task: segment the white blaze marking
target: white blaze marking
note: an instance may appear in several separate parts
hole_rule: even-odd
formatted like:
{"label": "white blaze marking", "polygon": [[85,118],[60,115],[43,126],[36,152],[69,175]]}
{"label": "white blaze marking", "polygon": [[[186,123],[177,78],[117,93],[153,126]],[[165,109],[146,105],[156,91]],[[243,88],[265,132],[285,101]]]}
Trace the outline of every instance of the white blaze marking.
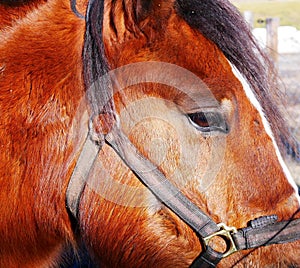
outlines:
{"label": "white blaze marking", "polygon": [[275,139],[270,125],[267,119],[259,102],[255,96],[249,85],[245,79],[237,69],[229,62],[232,68],[232,70],[234,74],[241,83],[246,94],[251,103],[256,109],[259,113],[264,127],[266,132],[271,139],[272,140],[277,157],[285,175],[288,181],[294,189],[299,203],[300,205],[300,198],[298,194],[298,189],[294,179],[293,178],[287,166],[284,161],[277,144]]}

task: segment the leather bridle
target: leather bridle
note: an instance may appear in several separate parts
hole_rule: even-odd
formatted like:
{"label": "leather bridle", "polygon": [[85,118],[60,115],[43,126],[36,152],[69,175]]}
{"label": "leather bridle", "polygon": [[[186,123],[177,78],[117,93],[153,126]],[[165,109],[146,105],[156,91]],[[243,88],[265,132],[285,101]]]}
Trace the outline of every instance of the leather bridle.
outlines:
{"label": "leather bridle", "polygon": [[[160,170],[141,154],[122,131],[119,126],[118,120],[116,121],[108,134],[104,135],[97,135],[97,138],[89,132],[68,185],[66,196],[66,204],[68,209],[75,218],[78,219],[79,207],[80,199],[90,171],[104,143],[108,144],[134,173],[139,179],[156,197],[159,200],[171,210],[188,225],[192,228],[199,238],[204,249],[199,256],[190,267],[215,267],[224,258],[236,252],[247,249],[254,249],[263,246],[293,242],[300,239],[300,219],[292,219],[288,221],[277,222],[277,215],[264,216],[250,221],[247,227],[239,229],[227,226],[223,223],[216,223],[185,196],[163,174]],[[216,237],[220,237],[226,242],[227,248],[225,252],[219,252],[213,249],[210,245],[210,241]]]}

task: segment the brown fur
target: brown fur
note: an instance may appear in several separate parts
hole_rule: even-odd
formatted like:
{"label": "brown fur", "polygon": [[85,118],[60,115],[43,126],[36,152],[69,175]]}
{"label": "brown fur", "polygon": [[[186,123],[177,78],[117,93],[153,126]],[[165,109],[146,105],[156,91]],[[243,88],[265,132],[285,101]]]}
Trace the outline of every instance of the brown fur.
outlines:
{"label": "brown fur", "polygon": [[[11,29],[4,29],[1,35],[0,59],[2,70],[0,75],[1,109],[3,116],[1,120],[1,159],[0,180],[1,188],[0,199],[2,203],[0,227],[1,232],[0,267],[47,267],[59,257],[67,242],[74,240],[71,230],[70,221],[65,206],[65,198],[64,194],[68,181],[64,179],[70,176],[78,149],[73,140],[77,133],[71,133],[72,120],[83,93],[83,89],[81,81],[81,63],[80,59],[82,43],[82,33],[84,29],[84,23],[75,17],[64,3],[59,3],[52,2],[40,8],[38,13],[30,14],[21,20]],[[61,23],[61,17],[66,19],[66,23]]]}
{"label": "brown fur", "polygon": [[[84,23],[71,12],[68,1],[54,0],[38,7],[38,12],[26,15],[11,28],[2,30],[0,38],[0,105],[1,113],[0,138],[0,201],[2,205],[0,211],[0,267],[54,267],[62,253],[70,244],[76,247],[76,240],[65,205],[65,194],[68,182],[87,132],[86,126],[84,88],[82,73],[81,53],[83,45]],[[105,11],[103,32],[106,56],[111,69],[134,62],[153,60],[173,63],[185,68],[197,75],[208,85],[218,100],[227,99],[231,101],[234,110],[228,116],[231,131],[227,138],[225,160],[214,183],[205,193],[199,192],[197,187],[198,177],[193,178],[182,191],[197,205],[218,222],[222,221],[238,228],[246,226],[248,221],[262,215],[277,214],[281,220],[290,218],[298,208],[294,191],[286,179],[276,156],[272,142],[265,132],[259,115],[247,99],[239,81],[235,78],[225,57],[215,45],[191,27],[177,15],[172,1],[153,0],[147,12],[140,13],[142,1],[127,1],[105,1]],[[142,207],[126,207],[107,200],[97,193],[96,189],[87,185],[81,198],[79,223],[81,236],[91,253],[105,267],[188,267],[201,251],[201,246],[197,237],[187,225],[145,192],[140,196],[143,201],[150,200],[150,205]],[[236,254],[222,261],[219,267],[228,267],[236,263],[241,267],[299,265],[299,241],[289,245],[273,246]],[[149,95],[176,102],[176,91],[156,85],[134,86],[127,91],[125,99],[116,94],[115,99],[116,108],[119,112],[134,101]],[[110,171],[113,179],[143,189],[139,181],[108,146],[104,146],[97,161]],[[129,133],[133,143],[143,152],[145,144],[152,134],[137,129],[137,133]],[[115,189],[109,184],[103,184],[97,179],[101,171],[96,165],[91,175],[105,193],[112,193]],[[210,138],[205,140],[198,134],[197,139],[190,142],[210,144]],[[160,167],[167,177],[169,165]],[[139,16],[133,15],[136,10]]]}
{"label": "brown fur", "polygon": [[48,0],[35,0],[33,1],[0,1],[0,29],[4,27],[11,27],[17,20],[21,19],[26,16],[26,14],[35,9],[41,4],[47,1]]}

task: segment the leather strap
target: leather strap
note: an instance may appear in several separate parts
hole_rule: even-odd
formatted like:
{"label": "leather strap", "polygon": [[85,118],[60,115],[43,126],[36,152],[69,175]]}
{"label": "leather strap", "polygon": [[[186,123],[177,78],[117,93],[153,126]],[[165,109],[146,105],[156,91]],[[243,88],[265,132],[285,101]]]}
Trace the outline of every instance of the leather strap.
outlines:
{"label": "leather strap", "polygon": [[198,267],[205,268],[209,268],[216,267],[219,262],[223,259],[223,254],[217,252],[210,247],[208,246],[205,251],[202,252],[199,256],[192,264],[190,267],[191,268],[200,268]]}
{"label": "leather strap", "polygon": [[269,224],[269,225],[253,227],[252,226],[241,229],[236,233],[232,235],[236,245],[238,250],[258,248],[258,247],[270,245],[275,244],[280,244],[293,242],[300,239],[300,219],[295,219],[288,221],[283,221]]}
{"label": "leather strap", "polygon": [[172,184],[164,175],[160,170],[147,159],[143,157],[140,153],[119,128],[116,123],[109,134],[108,133],[105,139],[107,144],[109,144],[126,164],[155,196],[178,216],[193,229],[196,233],[202,237],[205,237],[219,230],[220,229],[216,223],[208,216],[203,212],[181,193],[179,189]]}
{"label": "leather strap", "polygon": [[91,139],[89,134],[86,139],[75,167],[72,174],[71,178],[69,182],[66,194],[66,206],[76,220],[78,215],[80,198],[82,193],[91,169],[95,161],[98,154],[102,147],[102,144],[97,143]]}
{"label": "leather strap", "polygon": [[[149,189],[156,197],[192,228],[196,233],[202,237],[205,237],[219,230],[220,229],[216,223],[208,216],[197,207],[178,190],[158,169],[158,168],[140,154],[136,148],[128,139],[120,129],[115,125],[105,139],[106,143],[111,146],[114,150],[126,164]],[[80,155],[72,175],[67,189],[66,198],[67,207],[74,217],[77,218],[78,208],[81,195],[90,171],[97,156],[102,147],[102,145],[92,140],[89,134],[84,144]]]}

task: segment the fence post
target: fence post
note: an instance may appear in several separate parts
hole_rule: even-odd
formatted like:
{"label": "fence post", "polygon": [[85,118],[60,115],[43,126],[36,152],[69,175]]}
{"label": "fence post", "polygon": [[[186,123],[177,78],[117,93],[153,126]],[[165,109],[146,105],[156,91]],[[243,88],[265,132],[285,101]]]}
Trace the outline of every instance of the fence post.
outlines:
{"label": "fence post", "polygon": [[249,26],[251,30],[254,28],[254,18],[253,13],[254,12],[250,11],[246,10],[248,11],[244,11],[244,17]]}
{"label": "fence post", "polygon": [[280,25],[280,19],[278,18],[267,18],[266,21],[266,35],[267,33],[266,44],[267,50],[276,67],[278,66],[278,29]]}

